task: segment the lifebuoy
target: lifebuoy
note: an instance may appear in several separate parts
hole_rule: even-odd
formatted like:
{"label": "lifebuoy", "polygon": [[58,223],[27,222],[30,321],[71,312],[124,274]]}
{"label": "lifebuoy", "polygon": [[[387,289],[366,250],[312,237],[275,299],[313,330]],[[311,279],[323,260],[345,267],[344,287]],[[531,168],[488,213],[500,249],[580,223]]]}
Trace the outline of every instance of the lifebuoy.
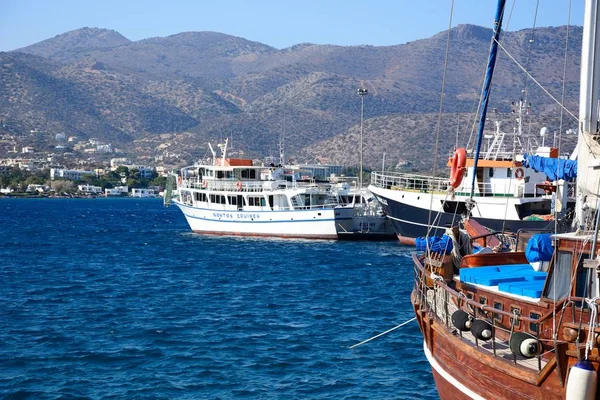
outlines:
{"label": "lifebuoy", "polygon": [[517,168],[514,174],[516,179],[518,180],[522,180],[524,176],[524,172],[523,168]]}
{"label": "lifebuoy", "polygon": [[177,181],[178,185],[181,185],[182,181],[182,180],[181,176],[178,176]]}
{"label": "lifebuoy", "polygon": [[207,188],[208,184],[207,180],[205,178],[202,182],[202,186],[203,188]]}
{"label": "lifebuoy", "polygon": [[237,191],[241,191],[243,186],[241,181],[237,181],[236,186]]}
{"label": "lifebuoy", "polygon": [[464,174],[466,163],[466,150],[463,148],[458,148],[453,155],[450,160],[451,167],[450,178],[449,182],[452,187],[455,188],[459,187],[462,181]]}

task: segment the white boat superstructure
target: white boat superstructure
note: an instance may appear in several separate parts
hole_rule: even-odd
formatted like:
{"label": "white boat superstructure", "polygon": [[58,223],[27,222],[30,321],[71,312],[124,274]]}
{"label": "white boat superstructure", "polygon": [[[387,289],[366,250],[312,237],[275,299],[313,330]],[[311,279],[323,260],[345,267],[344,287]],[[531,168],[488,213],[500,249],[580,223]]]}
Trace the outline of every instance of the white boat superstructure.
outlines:
{"label": "white boat superstructure", "polygon": [[[397,234],[402,237],[413,238],[427,235],[428,229],[440,229],[429,233],[434,235],[443,233],[447,227],[457,224],[470,206],[471,216],[490,229],[517,231],[522,228],[544,229],[553,218],[553,211],[565,211],[574,192],[573,186],[563,182],[550,182],[544,172],[537,172],[533,169],[525,167],[522,155],[526,153],[541,157],[557,159],[559,154],[555,148],[539,146],[534,142],[525,142],[519,125],[510,133],[503,132],[498,121],[493,135],[487,135],[488,143],[479,156],[476,171],[474,156],[471,151],[465,151],[465,164],[455,187],[445,178],[393,172],[373,172],[369,189],[382,204],[385,212],[391,220]],[[447,165],[452,167],[452,158]]]}
{"label": "white boat superstructure", "polygon": [[182,211],[193,231],[198,233],[253,236],[268,236],[294,238],[338,239],[336,223],[352,218],[353,210],[339,206],[336,196],[330,191],[331,185],[298,181],[293,171],[280,167],[254,166],[251,160],[226,158],[226,143],[221,158],[213,157],[213,165],[196,165],[182,169],[177,181],[178,197],[174,202]]}
{"label": "white boat superstructure", "polygon": [[340,237],[355,236],[361,236],[365,239],[373,239],[373,240],[393,238],[394,232],[390,221],[385,214],[380,204],[372,193],[366,188],[360,188],[351,186],[348,182],[338,182],[333,185],[332,190],[336,195],[341,206],[353,209],[353,214],[352,219],[338,222],[339,233]]}

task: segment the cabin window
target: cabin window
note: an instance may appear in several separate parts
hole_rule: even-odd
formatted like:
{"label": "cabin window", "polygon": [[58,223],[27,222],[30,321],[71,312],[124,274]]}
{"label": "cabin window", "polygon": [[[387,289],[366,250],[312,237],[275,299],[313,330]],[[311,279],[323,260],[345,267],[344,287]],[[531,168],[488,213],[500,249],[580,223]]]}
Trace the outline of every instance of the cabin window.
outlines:
{"label": "cabin window", "polygon": [[[517,315],[521,315],[521,311],[520,307],[515,306],[511,306],[510,309],[510,310],[511,315],[515,315],[515,310]],[[518,318],[515,322],[514,320],[514,327],[517,328],[520,326],[520,321]],[[509,323],[510,322],[512,326],[513,323],[513,319],[511,316]]]}
{"label": "cabin window", "polygon": [[227,196],[229,204],[232,205],[237,205],[237,196]]}
{"label": "cabin window", "polygon": [[507,178],[511,178],[512,176],[512,168],[507,168],[506,178],[507,176]]}
{"label": "cabin window", "polygon": [[225,176],[225,171],[217,171],[217,179],[223,179]]}
{"label": "cabin window", "polygon": [[249,178],[252,179],[256,179],[256,170],[252,169],[250,170],[249,171]]}
{"label": "cabin window", "polygon": [[222,195],[218,195],[212,194],[211,193],[210,198],[211,203],[216,204],[226,204],[225,199],[226,198]]}
{"label": "cabin window", "polygon": [[207,202],[208,200],[206,194],[207,193],[201,192],[195,192],[195,195],[196,201],[201,202]]}
{"label": "cabin window", "polygon": [[[504,303],[495,301],[493,305],[494,309],[496,309],[502,311],[503,311],[503,304]],[[499,313],[494,313],[494,318],[497,322],[502,323],[503,317],[503,315]]]}
{"label": "cabin window", "polygon": [[489,178],[492,178],[494,175],[494,168],[489,168],[488,170],[488,174]]}
{"label": "cabin window", "polygon": [[[486,297],[484,296],[479,296],[479,303],[484,306],[486,306],[488,303],[488,301]],[[487,312],[483,310],[478,311],[483,314],[487,315]]]}
{"label": "cabin window", "polygon": [[[558,251],[555,257],[555,260],[547,278],[547,282],[551,282],[552,284],[548,284],[544,293],[544,297],[557,301],[561,300],[567,297],[570,292],[571,269],[572,263],[572,253],[565,251]],[[579,271],[578,273],[578,284],[579,282]]]}
{"label": "cabin window", "polygon": [[[538,324],[531,322],[530,323],[529,328],[530,332],[535,333],[539,332],[538,331]],[[536,320],[540,318],[541,316],[542,315],[534,312],[530,312],[529,317],[532,319]]]}
{"label": "cabin window", "polygon": [[264,198],[259,197],[249,196],[248,199],[248,205],[251,206],[265,206],[266,203],[265,202]]}
{"label": "cabin window", "polygon": [[241,172],[241,176],[242,178],[246,178],[246,180],[249,176],[249,171],[247,170],[242,170]]}

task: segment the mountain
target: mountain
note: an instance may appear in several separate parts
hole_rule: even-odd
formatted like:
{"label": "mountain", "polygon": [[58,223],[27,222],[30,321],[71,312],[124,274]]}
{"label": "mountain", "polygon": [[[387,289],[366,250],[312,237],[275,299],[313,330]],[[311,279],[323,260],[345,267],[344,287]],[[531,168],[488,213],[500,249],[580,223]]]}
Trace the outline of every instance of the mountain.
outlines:
{"label": "mountain", "polygon": [[[163,134],[184,133],[169,142],[170,149],[191,157],[204,151],[204,142],[221,140],[224,136],[234,136],[234,146],[252,156],[263,156],[273,152],[281,136],[285,137],[287,154],[301,158],[351,163],[357,144],[354,140],[360,121],[360,99],[356,92],[359,87],[368,89],[369,95],[364,100],[365,140],[374,154],[365,154],[365,165],[379,165],[383,148],[391,159],[409,161],[423,169],[432,167],[431,157],[423,158],[416,143],[436,128],[431,122],[439,109],[443,76],[445,80],[443,113],[452,119],[467,124],[467,119],[455,116],[476,111],[492,30],[472,25],[460,25],[447,32],[440,32],[432,37],[394,46],[345,46],[302,44],[279,50],[263,44],[216,32],[187,32],[161,38],[130,41],[115,31],[93,28],[82,28],[9,53],[0,53],[0,117],[24,135],[29,130],[60,131],[112,141],[127,149],[149,156],[156,155],[157,148],[164,149]],[[499,54],[490,103],[501,114],[511,112],[511,102],[520,99],[525,88],[528,101],[532,102],[532,116],[552,121],[551,130],[562,125],[554,118],[560,107],[524,74],[518,63],[556,98],[562,98],[562,74],[566,56],[566,66],[564,103],[571,112],[577,112],[581,27],[570,27],[568,44],[566,27],[539,28],[504,33],[502,37],[503,52]],[[442,135],[442,148],[450,148],[454,143],[453,135]]]}
{"label": "mountain", "polygon": [[19,52],[37,55],[43,57],[66,63],[75,61],[81,58],[89,56],[89,52],[99,51],[118,48],[120,46],[129,44],[132,42],[117,32],[112,30],[87,27],[65,33],[32,45],[16,50]]}

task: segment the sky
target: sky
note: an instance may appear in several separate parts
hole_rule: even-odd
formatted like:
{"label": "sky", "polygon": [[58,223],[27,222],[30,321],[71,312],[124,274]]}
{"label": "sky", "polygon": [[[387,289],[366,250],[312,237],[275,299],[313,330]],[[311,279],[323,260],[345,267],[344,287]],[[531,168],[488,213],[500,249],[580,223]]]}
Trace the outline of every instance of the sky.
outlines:
{"label": "sky", "polygon": [[[0,0],[0,51],[8,51],[24,47],[69,31],[85,27],[113,29],[129,39],[135,41],[151,37],[162,37],[189,31],[213,31],[241,37],[281,49],[300,43],[347,45],[394,45],[430,37],[448,28],[452,9],[452,26],[468,23],[492,28],[497,1],[491,0],[392,0],[93,0]],[[583,0],[508,0],[504,28],[511,31],[529,28],[545,26],[583,25]]]}

